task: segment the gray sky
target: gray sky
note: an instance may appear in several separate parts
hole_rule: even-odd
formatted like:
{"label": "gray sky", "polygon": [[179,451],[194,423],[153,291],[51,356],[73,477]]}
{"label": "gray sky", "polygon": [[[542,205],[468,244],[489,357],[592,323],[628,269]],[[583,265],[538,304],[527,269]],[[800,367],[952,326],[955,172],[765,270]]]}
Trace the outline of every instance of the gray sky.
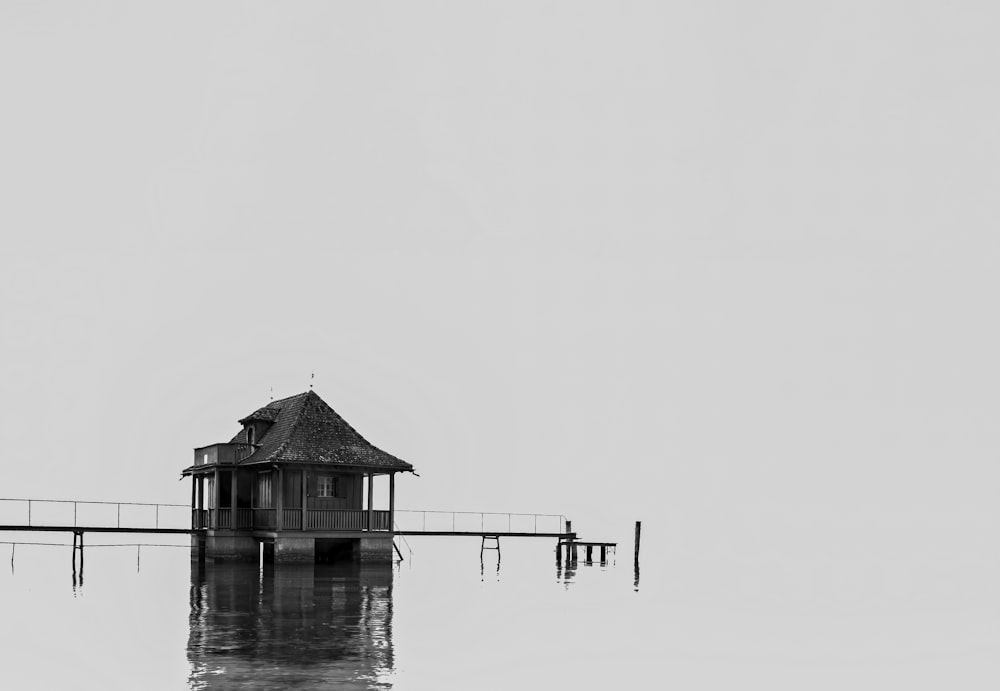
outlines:
{"label": "gray sky", "polygon": [[190,490],[176,479],[195,446],[229,439],[239,418],[268,400],[304,391],[314,370],[317,392],[373,443],[413,463],[422,475],[399,483],[401,506],[565,513],[589,536],[628,540],[630,521],[643,518],[650,542],[686,558],[747,559],[765,570],[816,559],[853,565],[885,590],[929,598],[930,607],[967,607],[998,575],[995,548],[1000,331],[997,327],[998,11],[994,3],[867,2],[463,2],[409,3],[3,3],[0,7],[0,301],[0,432],[4,441],[4,495],[184,502]]}

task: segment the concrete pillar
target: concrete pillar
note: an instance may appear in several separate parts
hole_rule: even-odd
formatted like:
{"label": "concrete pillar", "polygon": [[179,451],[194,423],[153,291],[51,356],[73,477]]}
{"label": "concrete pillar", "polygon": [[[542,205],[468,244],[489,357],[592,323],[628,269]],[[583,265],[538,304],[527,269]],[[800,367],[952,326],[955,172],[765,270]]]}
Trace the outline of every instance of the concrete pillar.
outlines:
{"label": "concrete pillar", "polygon": [[390,534],[385,534],[378,536],[366,537],[360,538],[360,544],[358,552],[359,558],[361,562],[385,562],[387,563],[392,561],[392,539]]}
{"label": "concrete pillar", "polygon": [[236,561],[257,562],[259,555],[259,548],[257,540],[248,535],[238,536],[228,532],[218,535],[209,535],[205,538],[205,555],[207,559],[215,561]]}
{"label": "concrete pillar", "polygon": [[275,563],[307,563],[312,564],[315,560],[315,539],[311,537],[304,537],[297,534],[291,537],[281,535],[275,539]]}

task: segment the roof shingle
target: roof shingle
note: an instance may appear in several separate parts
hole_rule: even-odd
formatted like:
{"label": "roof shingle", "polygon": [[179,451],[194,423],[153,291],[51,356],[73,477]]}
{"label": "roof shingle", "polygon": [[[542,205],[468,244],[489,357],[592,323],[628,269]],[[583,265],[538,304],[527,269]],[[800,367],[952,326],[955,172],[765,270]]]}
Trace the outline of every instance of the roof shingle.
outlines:
{"label": "roof shingle", "polygon": [[[251,455],[240,461],[241,465],[255,463],[315,463],[400,471],[413,471],[412,465],[375,447],[366,440],[312,390],[270,403],[240,420],[241,424],[250,421],[264,421],[273,423],[260,438],[258,447]],[[241,431],[230,443],[246,443],[245,431]]]}

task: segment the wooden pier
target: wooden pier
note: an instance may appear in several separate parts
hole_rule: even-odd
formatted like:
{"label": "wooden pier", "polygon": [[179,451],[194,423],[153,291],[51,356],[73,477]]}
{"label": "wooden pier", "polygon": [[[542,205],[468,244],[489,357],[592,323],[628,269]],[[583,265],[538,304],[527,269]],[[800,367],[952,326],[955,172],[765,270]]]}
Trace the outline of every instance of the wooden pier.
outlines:
{"label": "wooden pier", "polygon": [[[0,532],[61,532],[73,534],[74,555],[79,550],[82,562],[83,538],[84,533],[192,535],[196,541],[210,535],[214,525],[189,512],[187,505],[0,498]],[[539,538],[556,540],[556,558],[570,563],[578,560],[580,547],[584,549],[586,562],[592,562],[595,546],[599,551],[600,563],[606,563],[609,551],[616,549],[617,543],[579,540],[570,520],[559,514],[525,514],[490,512],[430,511],[398,510],[396,514],[405,526],[372,525],[372,529],[352,530],[340,533],[354,535],[379,534],[387,537],[469,537],[481,539],[480,557],[487,550],[496,550],[499,558],[500,538]],[[249,523],[243,534],[264,544],[274,539],[273,526]],[[325,538],[339,533],[314,528],[311,521],[306,521],[301,534]],[[104,520],[90,520],[94,510],[103,514]],[[164,524],[160,518],[172,514],[175,519]],[[176,524],[182,520],[192,520],[187,528]],[[21,514],[22,521],[10,520],[11,514]]]}

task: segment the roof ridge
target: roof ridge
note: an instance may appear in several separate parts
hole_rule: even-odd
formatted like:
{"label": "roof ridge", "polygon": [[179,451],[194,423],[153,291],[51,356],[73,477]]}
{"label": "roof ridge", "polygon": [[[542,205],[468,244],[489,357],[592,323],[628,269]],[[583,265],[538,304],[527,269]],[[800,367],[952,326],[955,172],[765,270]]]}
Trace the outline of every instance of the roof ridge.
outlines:
{"label": "roof ridge", "polygon": [[308,391],[289,398],[304,397],[306,400],[300,407],[293,422],[285,436],[285,438],[275,451],[263,460],[270,460],[278,455],[286,448],[301,422],[303,412],[311,394],[318,398],[318,396],[311,389]]}
{"label": "roof ridge", "polygon": [[352,432],[365,443],[372,444],[362,435],[342,416],[325,401],[317,395],[317,399],[324,405]]}

